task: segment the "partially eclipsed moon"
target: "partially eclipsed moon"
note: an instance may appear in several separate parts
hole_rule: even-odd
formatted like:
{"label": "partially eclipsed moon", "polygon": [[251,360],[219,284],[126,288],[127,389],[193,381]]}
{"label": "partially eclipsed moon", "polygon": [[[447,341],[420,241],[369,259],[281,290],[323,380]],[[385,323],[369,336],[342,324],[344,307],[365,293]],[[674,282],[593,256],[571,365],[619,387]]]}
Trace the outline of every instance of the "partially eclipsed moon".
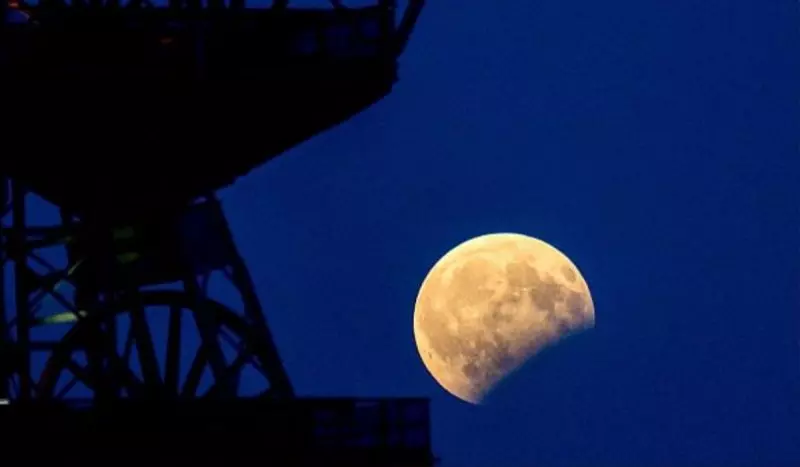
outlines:
{"label": "partially eclipsed moon", "polygon": [[544,242],[525,235],[503,233],[480,236],[456,246],[436,263],[423,282],[417,298],[414,316],[414,336],[423,362],[436,381],[450,393],[467,402],[479,403],[494,385],[543,348],[570,334],[594,326],[594,307],[588,287],[577,267],[561,252]]}

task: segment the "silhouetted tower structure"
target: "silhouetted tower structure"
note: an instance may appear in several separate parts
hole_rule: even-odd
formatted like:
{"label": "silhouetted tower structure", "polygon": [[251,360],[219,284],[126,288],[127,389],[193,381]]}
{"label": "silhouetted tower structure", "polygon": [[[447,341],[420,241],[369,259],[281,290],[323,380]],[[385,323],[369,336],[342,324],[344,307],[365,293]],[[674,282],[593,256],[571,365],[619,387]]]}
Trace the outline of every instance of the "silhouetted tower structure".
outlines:
{"label": "silhouetted tower structure", "polygon": [[[422,8],[422,0],[411,0],[400,10],[393,0],[375,0],[373,5],[348,8],[333,0],[326,8],[299,8],[284,0],[253,9],[242,0],[170,0],[159,6],[148,0],[39,0],[37,4],[0,0],[0,110],[6,122],[0,160],[0,248],[4,265],[0,272],[0,400],[53,402],[69,398],[72,391],[99,404],[131,400],[160,401],[178,407],[178,401],[239,399],[247,390],[260,400],[291,401],[295,394],[280,359],[245,264],[236,249],[215,192],[270,159],[357,114],[388,94],[396,80],[397,63]],[[52,225],[31,225],[26,205],[34,194],[57,207],[60,221]],[[223,277],[241,297],[236,306],[223,304],[207,296],[211,276]],[[254,392],[241,384],[244,371],[259,374],[265,384]],[[39,330],[59,327],[69,329],[56,339],[37,339]],[[196,351],[181,341],[190,329],[198,335]],[[154,319],[165,320],[165,336],[153,336]],[[60,264],[42,252],[60,250]],[[159,342],[166,345],[162,361],[156,353]]]}

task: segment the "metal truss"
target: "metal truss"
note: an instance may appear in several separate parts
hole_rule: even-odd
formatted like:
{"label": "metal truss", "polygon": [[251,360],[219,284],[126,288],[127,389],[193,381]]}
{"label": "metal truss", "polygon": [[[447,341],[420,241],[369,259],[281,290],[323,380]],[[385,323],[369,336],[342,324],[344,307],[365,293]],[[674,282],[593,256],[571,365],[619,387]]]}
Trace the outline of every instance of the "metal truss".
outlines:
{"label": "metal truss", "polygon": [[[82,224],[80,220],[62,213],[60,223],[49,226],[26,225],[26,197],[33,196],[20,185],[4,181],[0,186],[0,204],[5,221],[0,224],[0,251],[2,255],[0,298],[0,399],[68,398],[77,386],[82,397],[97,398],[192,398],[203,397],[224,398],[241,396],[239,380],[246,368],[263,376],[263,387],[255,389],[258,395],[291,398],[293,390],[273,342],[246,266],[237,252],[218,201],[211,196],[188,208],[181,218],[156,220],[146,224],[118,227]],[[238,293],[240,307],[227,306],[209,297],[209,284],[216,275]],[[46,327],[68,327],[58,340],[37,340],[34,336]],[[160,340],[153,338],[153,320],[164,319],[165,336]],[[40,252],[61,249],[62,264],[56,264]],[[195,332],[197,345],[194,350],[184,345],[185,335]],[[32,370],[32,361],[37,353],[45,362],[40,372]],[[200,385],[203,374],[208,377],[204,386]]]}

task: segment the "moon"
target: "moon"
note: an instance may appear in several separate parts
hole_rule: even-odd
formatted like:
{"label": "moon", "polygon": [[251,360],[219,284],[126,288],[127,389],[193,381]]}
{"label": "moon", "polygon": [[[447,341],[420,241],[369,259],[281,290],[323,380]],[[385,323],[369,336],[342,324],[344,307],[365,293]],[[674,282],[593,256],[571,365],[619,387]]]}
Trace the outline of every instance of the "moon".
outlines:
{"label": "moon", "polygon": [[495,385],[541,350],[570,335],[595,326],[594,306],[588,286],[577,267],[561,252],[554,247],[536,238],[514,233],[497,233],[480,236],[459,244],[443,256],[432,268],[423,281],[415,303],[413,328],[417,349],[426,368],[437,382],[449,393],[469,403],[478,404]]}

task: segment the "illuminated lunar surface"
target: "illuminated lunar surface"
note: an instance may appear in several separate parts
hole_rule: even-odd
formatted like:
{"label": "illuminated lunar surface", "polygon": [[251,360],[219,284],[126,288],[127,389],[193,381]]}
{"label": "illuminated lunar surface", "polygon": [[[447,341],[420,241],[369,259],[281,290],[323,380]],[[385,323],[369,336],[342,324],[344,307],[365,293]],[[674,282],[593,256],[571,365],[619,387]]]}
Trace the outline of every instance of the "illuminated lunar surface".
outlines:
{"label": "illuminated lunar surface", "polygon": [[594,326],[594,307],[588,286],[576,266],[560,251],[540,240],[519,234],[501,233],[477,237],[455,247],[436,263],[423,282],[417,298],[414,315],[414,334],[418,350],[425,366],[440,385],[454,396],[471,403],[479,403],[492,387],[542,349],[569,335]]}

